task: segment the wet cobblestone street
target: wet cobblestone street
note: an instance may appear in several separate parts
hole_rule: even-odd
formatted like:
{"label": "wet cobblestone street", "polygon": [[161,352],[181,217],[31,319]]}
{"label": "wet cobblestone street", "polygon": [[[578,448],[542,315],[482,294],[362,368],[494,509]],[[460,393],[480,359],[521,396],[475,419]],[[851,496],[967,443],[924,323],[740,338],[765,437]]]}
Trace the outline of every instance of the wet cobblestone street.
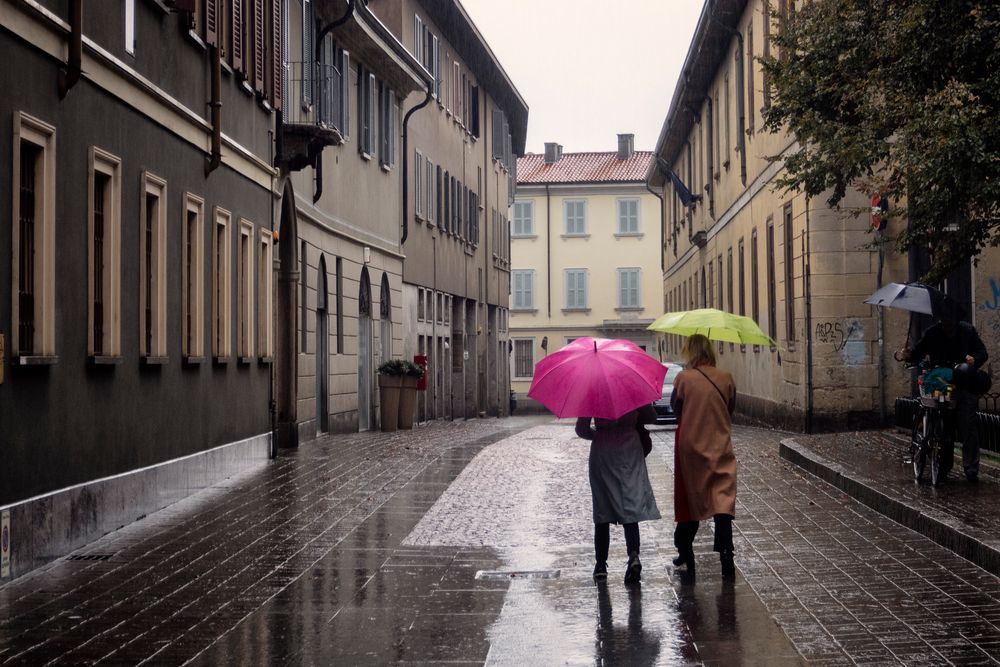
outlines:
{"label": "wet cobblestone street", "polygon": [[[613,527],[609,582],[597,587],[590,577],[593,563],[586,443],[574,437],[571,422],[521,418],[432,424],[409,432],[337,435],[284,454],[266,468],[230,480],[99,540],[77,554],[109,557],[105,560],[60,560],[0,588],[0,664],[489,664],[493,665],[610,664],[996,664],[1000,655],[1000,579],[778,457],[779,441],[788,434],[738,427],[734,439],[740,466],[736,532],[736,584],[722,583],[707,521],[696,541],[697,579],[682,577],[672,569],[672,430],[654,430],[654,450],[647,460],[663,520],[642,524],[643,585],[635,590],[622,585],[625,552],[621,531]],[[544,578],[477,577],[477,573],[541,572]]]}

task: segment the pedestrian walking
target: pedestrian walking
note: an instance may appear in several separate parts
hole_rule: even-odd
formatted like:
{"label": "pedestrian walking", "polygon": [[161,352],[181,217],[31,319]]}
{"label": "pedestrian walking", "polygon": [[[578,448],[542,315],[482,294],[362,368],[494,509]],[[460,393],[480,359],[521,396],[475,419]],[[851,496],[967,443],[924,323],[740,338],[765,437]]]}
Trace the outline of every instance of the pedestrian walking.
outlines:
{"label": "pedestrian walking", "polygon": [[606,579],[610,540],[610,523],[623,524],[628,559],[624,580],[626,584],[639,583],[641,577],[639,521],[660,519],[645,461],[645,455],[637,429],[655,421],[656,415],[652,405],[647,404],[616,419],[582,417],[577,419],[575,428],[577,436],[591,441],[589,457],[589,475],[592,497],[595,553],[596,563],[593,575],[596,581]]}
{"label": "pedestrian walking", "polygon": [[683,352],[687,366],[675,379],[671,404],[679,420],[675,440],[675,473],[674,500],[676,525],[674,539],[679,554],[673,561],[676,566],[686,565],[688,572],[693,573],[695,569],[693,542],[701,520],[713,517],[715,524],[714,551],[719,552],[723,578],[735,577],[733,556],[732,521],[735,515],[736,483],[736,463],[731,436],[731,416],[735,406],[735,385],[730,373],[717,368],[713,346],[704,335],[694,334],[685,341]]}

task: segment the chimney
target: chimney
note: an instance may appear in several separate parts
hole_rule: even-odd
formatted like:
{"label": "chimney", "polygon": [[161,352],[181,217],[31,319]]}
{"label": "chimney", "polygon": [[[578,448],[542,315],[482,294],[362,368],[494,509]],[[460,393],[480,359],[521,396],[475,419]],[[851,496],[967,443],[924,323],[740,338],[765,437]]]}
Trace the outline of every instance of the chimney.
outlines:
{"label": "chimney", "polygon": [[562,146],[554,142],[547,142],[543,145],[545,146],[544,162],[547,164],[552,164],[556,162],[561,158],[562,152]]}
{"label": "chimney", "polygon": [[625,160],[630,158],[634,153],[634,134],[618,134],[618,147],[617,158],[620,160]]}

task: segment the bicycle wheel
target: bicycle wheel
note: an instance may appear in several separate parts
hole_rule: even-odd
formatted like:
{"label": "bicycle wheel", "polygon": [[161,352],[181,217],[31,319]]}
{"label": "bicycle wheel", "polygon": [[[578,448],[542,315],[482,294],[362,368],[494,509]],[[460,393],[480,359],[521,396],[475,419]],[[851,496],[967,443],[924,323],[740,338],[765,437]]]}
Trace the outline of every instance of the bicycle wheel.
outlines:
{"label": "bicycle wheel", "polygon": [[942,448],[946,445],[943,441],[943,427],[942,418],[938,412],[930,420],[929,428],[930,434],[928,446],[925,452],[930,459],[930,473],[932,485],[937,486],[943,480],[945,475],[942,475]]}
{"label": "bicycle wheel", "polygon": [[910,456],[913,467],[915,481],[920,482],[923,474],[926,462],[926,449],[924,445],[924,438],[921,429],[923,420],[918,417],[918,421],[915,423],[911,437],[910,450]]}

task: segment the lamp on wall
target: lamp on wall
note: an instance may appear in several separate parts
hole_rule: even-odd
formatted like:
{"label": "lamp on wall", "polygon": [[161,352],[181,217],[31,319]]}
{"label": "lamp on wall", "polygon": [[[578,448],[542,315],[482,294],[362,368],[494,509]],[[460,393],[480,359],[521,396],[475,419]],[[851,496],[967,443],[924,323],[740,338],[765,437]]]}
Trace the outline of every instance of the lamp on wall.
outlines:
{"label": "lamp on wall", "polygon": [[541,347],[542,349],[547,351],[548,344],[548,340],[547,336],[543,336],[541,343]]}

